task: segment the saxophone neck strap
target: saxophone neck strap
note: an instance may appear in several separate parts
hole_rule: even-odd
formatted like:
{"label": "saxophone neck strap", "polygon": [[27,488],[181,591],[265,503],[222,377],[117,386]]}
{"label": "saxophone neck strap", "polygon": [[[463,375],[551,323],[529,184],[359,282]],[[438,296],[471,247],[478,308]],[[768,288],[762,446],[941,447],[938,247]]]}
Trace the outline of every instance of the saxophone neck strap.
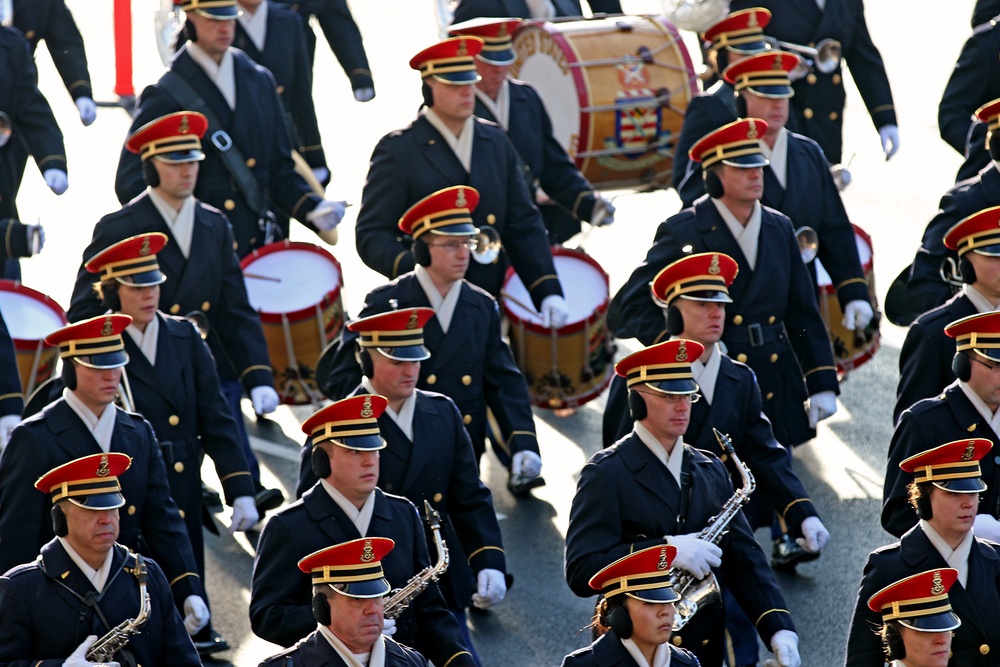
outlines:
{"label": "saxophone neck strap", "polygon": [[691,453],[687,445],[684,445],[680,478],[680,506],[677,519],[677,534],[682,534],[686,524],[688,510],[693,490],[693,478],[691,472]]}

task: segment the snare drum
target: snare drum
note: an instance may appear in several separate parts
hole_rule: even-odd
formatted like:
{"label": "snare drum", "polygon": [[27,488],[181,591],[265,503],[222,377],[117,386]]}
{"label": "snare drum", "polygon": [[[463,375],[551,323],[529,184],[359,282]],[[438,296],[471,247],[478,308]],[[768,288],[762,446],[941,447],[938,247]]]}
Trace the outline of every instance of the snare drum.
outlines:
{"label": "snare drum", "polygon": [[0,278],[0,310],[14,344],[22,391],[25,397],[29,396],[35,388],[51,377],[56,366],[59,355],[57,347],[45,345],[44,337],[68,324],[65,312],[53,299],[42,293],[27,287],[18,282]]}
{"label": "snare drum", "polygon": [[316,403],[322,399],[315,380],[315,368],[323,349],[338,336],[344,320],[341,294],[342,276],[340,263],[329,253],[317,245],[284,240],[255,250],[244,258],[241,263],[250,304],[259,313],[275,377],[276,389],[285,404],[301,404]]}
{"label": "snare drum", "polygon": [[679,135],[688,103],[698,90],[691,59],[675,26],[661,16],[619,16],[557,23],[527,22],[517,31],[513,40],[517,60],[511,67],[511,75],[535,86],[552,121],[554,135],[574,160],[585,177],[598,188],[669,187],[676,140]]}
{"label": "snare drum", "polygon": [[857,225],[853,225],[858,254],[869,288],[870,301],[875,317],[870,325],[861,334],[843,327],[843,312],[830,276],[819,260],[815,260],[820,312],[829,333],[835,356],[838,373],[842,378],[848,373],[871,359],[880,347],[879,312],[873,269],[873,250],[870,236]]}
{"label": "snare drum", "polygon": [[569,323],[557,330],[542,328],[540,315],[533,309],[530,296],[517,274],[509,268],[501,294],[502,307],[510,322],[509,336],[516,363],[525,376],[534,406],[552,409],[575,408],[598,396],[610,384],[615,347],[606,322],[609,292],[608,276],[594,259],[577,251],[554,246],[552,250],[554,262],[570,313]]}

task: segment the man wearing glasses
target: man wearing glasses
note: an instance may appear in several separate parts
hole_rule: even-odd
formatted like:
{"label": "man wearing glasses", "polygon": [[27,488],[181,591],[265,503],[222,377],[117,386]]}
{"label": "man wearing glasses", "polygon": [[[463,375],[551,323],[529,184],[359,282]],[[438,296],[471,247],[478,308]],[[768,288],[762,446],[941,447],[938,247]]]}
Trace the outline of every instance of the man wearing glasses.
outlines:
{"label": "man wearing glasses", "polygon": [[[951,323],[943,331],[957,342],[952,367],[957,379],[938,396],[919,401],[901,414],[889,446],[881,521],[886,531],[898,537],[917,524],[918,518],[909,503],[908,485],[913,481],[913,474],[900,469],[900,462],[945,442],[964,439],[984,438],[996,446],[1000,439],[1000,335],[1000,312],[990,312],[966,317]],[[975,536],[1000,542],[1000,469],[995,456],[989,455],[980,460],[981,476],[986,485],[974,521]]]}
{"label": "man wearing glasses", "polygon": [[[741,511],[728,523],[728,532],[717,544],[698,536],[735,492],[725,465],[712,455],[685,444],[683,437],[690,423],[692,405],[699,397],[691,366],[706,351],[703,345],[693,340],[675,339],[641,350],[619,361],[615,372],[627,379],[629,408],[636,423],[631,433],[614,445],[597,453],[583,468],[572,505],[566,539],[565,574],[570,588],[582,598],[594,594],[588,582],[599,570],[631,552],[666,543],[678,547],[673,566],[701,580],[714,575],[721,588],[730,590],[782,667],[799,667],[798,640],[792,619],[766,559]],[[722,604],[705,604],[691,620],[673,635],[672,643],[694,652],[702,665],[722,665],[725,643],[725,612]]]}

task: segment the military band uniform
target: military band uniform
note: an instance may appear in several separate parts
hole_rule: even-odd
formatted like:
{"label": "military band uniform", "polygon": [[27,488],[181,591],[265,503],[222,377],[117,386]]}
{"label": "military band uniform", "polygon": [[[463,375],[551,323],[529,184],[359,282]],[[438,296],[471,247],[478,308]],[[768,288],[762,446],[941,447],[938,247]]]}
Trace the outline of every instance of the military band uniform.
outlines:
{"label": "military band uniform", "polygon": [[[616,666],[627,667],[631,665],[640,667],[633,657],[624,646],[612,629],[603,635],[590,646],[580,649],[564,657],[561,667],[601,667]],[[693,653],[682,648],[667,644],[669,651],[669,665],[692,665],[697,667],[700,663]]]}
{"label": "military band uniform", "polygon": [[293,145],[313,170],[327,167],[319,131],[312,91],[313,81],[310,64],[305,49],[305,28],[299,14],[283,5],[268,0],[261,4],[257,11],[265,7],[267,12],[265,40],[262,50],[257,47],[244,28],[240,21],[236,21],[234,46],[271,72],[277,84],[276,91],[282,100],[292,132]]}
{"label": "military band uniform", "polygon": [[[941,396],[920,401],[902,413],[894,431],[888,452],[881,519],[882,526],[888,532],[899,537],[917,523],[917,517],[908,501],[907,485],[913,480],[913,475],[899,469],[899,463],[909,457],[950,441],[967,438],[985,438],[997,445],[1000,439],[955,381],[945,389]],[[980,460],[982,478],[988,488],[981,496],[978,513],[1000,518],[1000,465],[993,454]]]}
{"label": "military band uniform", "polygon": [[701,162],[690,159],[688,152],[701,138],[738,118],[735,102],[734,86],[720,79],[710,90],[696,96],[691,99],[685,112],[683,124],[674,147],[674,158],[672,168],[672,184],[681,200],[682,208],[687,208],[693,205],[694,201],[705,193],[701,166]]}
{"label": "military band uniform", "polygon": [[821,391],[840,391],[828,335],[819,313],[816,298],[787,216],[763,206],[756,269],[752,271],[742,251],[712,201],[707,197],[659,225],[652,247],[615,298],[621,308],[617,320],[609,322],[617,338],[637,337],[645,346],[661,338],[664,327],[663,310],[650,298],[649,285],[659,270],[690,252],[723,252],[738,260],[739,273],[729,289],[733,304],[728,309],[723,339],[729,354],[754,369],[764,400],[764,413],[769,417],[777,441],[787,446],[800,444],[815,436],[802,405],[808,396]]}
{"label": "military band uniform", "polygon": [[1000,97],[1000,28],[988,20],[974,28],[973,33],[964,44],[947,83],[938,107],[938,124],[941,138],[966,158],[959,171],[956,180],[962,180],[973,177],[984,167],[991,163],[991,159],[985,144],[987,133],[987,124],[974,118],[976,110],[984,104]]}
{"label": "military band uniform", "polygon": [[[453,22],[457,23],[479,17],[498,17],[533,18],[526,0],[464,0],[459,0],[458,4],[455,9]],[[550,0],[557,17],[582,17],[583,13],[580,0]],[[622,14],[620,0],[589,0],[588,5],[593,13]]]}
{"label": "military band uniform", "polygon": [[[10,570],[0,578],[0,653],[0,665],[7,667],[26,667],[30,665],[61,665],[89,635],[103,636],[113,627],[139,615],[140,597],[138,581],[129,570],[136,567],[135,555],[119,544],[114,545],[109,573],[102,591],[98,593],[58,539],[52,539],[41,548],[38,558]],[[147,571],[147,589],[150,599],[150,615],[138,634],[130,636],[126,649],[143,667],[198,667],[201,662],[171,598],[171,592],[165,574],[153,560],[145,559]],[[28,488],[47,502],[46,498],[27,483]]]}
{"label": "military band uniform", "polygon": [[992,18],[1000,14],[1000,0],[976,0],[971,21],[971,25],[973,28],[987,22]]}
{"label": "military band uniform", "polygon": [[26,40],[16,29],[0,27],[0,93],[0,109],[11,118],[12,136],[0,150],[0,219],[18,217],[15,202],[24,167],[24,149],[33,156],[40,172],[52,169],[67,171],[63,137],[49,104],[38,88],[38,75]]}
{"label": "military band uniform", "polygon": [[[530,192],[534,192],[537,184],[553,202],[539,206],[550,240],[554,245],[565,241],[581,230],[580,220],[591,220],[596,200],[593,187],[582,174],[553,134],[551,120],[537,91],[529,84],[508,78],[506,82],[509,92],[509,116],[506,132],[523,162]],[[474,115],[502,125],[486,106],[477,91]]]}
{"label": "military band uniform", "polygon": [[498,298],[508,265],[513,265],[537,308],[546,296],[562,294],[543,223],[528,191],[520,158],[504,131],[491,122],[475,118],[471,170],[467,173],[448,143],[422,114],[407,128],[390,133],[381,139],[373,152],[356,227],[357,252],[366,265],[391,279],[413,270],[415,263],[411,250],[412,240],[400,232],[397,223],[408,208],[430,194],[451,186],[466,184],[479,190],[481,200],[471,216],[475,227],[492,226],[504,242],[499,261],[486,265],[471,261],[465,279]]}
{"label": "military band uniform", "polygon": [[158,315],[159,325],[155,365],[151,363],[128,332],[122,335],[129,362],[126,370],[135,410],[141,413],[154,429],[166,467],[171,496],[182,513],[200,576],[204,579],[204,553],[201,465],[205,453],[213,460],[228,505],[237,497],[255,495],[255,489],[241,445],[236,436],[236,425],[222,394],[211,353],[192,324],[185,319]]}
{"label": "military band uniform", "polygon": [[[349,78],[353,90],[368,88],[375,88],[363,42],[363,38],[346,0],[294,0],[290,3],[291,9],[298,12],[307,27],[311,18],[315,18],[335,56]],[[305,30],[306,49],[310,68],[313,64],[317,39],[312,28]]]}
{"label": "military band uniform", "polygon": [[[91,431],[63,398],[59,398],[15,428],[0,464],[0,568],[7,569],[33,560],[42,546],[54,537],[48,497],[36,491],[31,482],[58,466],[81,457],[103,452]],[[129,473],[121,478],[122,493],[128,501],[120,513],[120,544],[154,558],[164,569],[179,607],[189,595],[205,596],[185,527],[171,495],[164,463],[152,428],[140,415],[109,405],[116,412],[110,451],[125,453],[133,459]]]}
{"label": "military band uniform", "polygon": [[[313,667],[319,665],[326,667],[350,667],[321,633],[317,629],[292,647],[261,662],[258,667]],[[426,667],[427,662],[421,654],[406,646],[398,643],[391,638],[383,635],[380,640],[384,642],[385,654],[384,667]]]}
{"label": "military band uniform", "polygon": [[119,210],[104,217],[95,225],[92,240],[85,250],[74,288],[68,316],[72,322],[101,314],[106,310],[91,287],[97,278],[82,265],[103,250],[124,239],[147,232],[159,232],[168,235],[169,241],[157,255],[160,269],[168,278],[161,286],[159,309],[165,313],[182,316],[193,311],[203,311],[209,323],[208,341],[222,382],[241,382],[248,393],[255,386],[272,385],[274,381],[259,316],[249,304],[242,272],[235,254],[232,232],[225,216],[215,208],[196,201],[190,256],[185,258],[170,228],[146,193]]}
{"label": "military band uniform", "polygon": [[[418,388],[443,394],[452,399],[458,407],[478,460],[484,452],[487,433],[487,406],[493,412],[508,451],[512,454],[524,450],[539,452],[528,390],[523,376],[517,367],[510,346],[502,336],[499,309],[496,301],[482,290],[465,281],[462,286],[448,331],[444,333],[436,317],[432,317],[424,327],[424,343],[432,358],[421,363]],[[410,272],[368,294],[358,318],[362,318],[398,308],[432,307],[414,272]],[[361,376],[355,354],[357,335],[344,327],[329,377],[318,379],[327,396],[335,400],[345,397],[356,388]]]}
{"label": "military band uniform", "polygon": [[[1000,649],[1000,628],[990,621],[1000,613],[1000,545],[987,540],[973,539],[967,560],[967,584],[957,583],[947,592],[953,611],[961,618],[962,624],[954,633],[949,664],[985,667],[996,664],[995,650]],[[868,556],[849,635],[845,664],[851,667],[882,667],[885,658],[881,640],[876,633],[882,617],[868,608],[867,602],[870,597],[892,583],[910,575],[937,568],[952,567],[930,541],[921,526],[917,525],[904,534],[899,542],[875,550]]]}
{"label": "military band uniform", "polygon": [[[319,482],[298,500],[270,518],[260,536],[255,559],[249,612],[252,630],[260,637],[283,646],[290,646],[313,631],[317,625],[310,604],[312,596],[309,576],[297,570],[296,563],[306,556],[328,546],[364,537]],[[382,561],[386,578],[393,588],[402,587],[416,574],[430,565],[424,527],[413,504],[402,497],[384,494],[376,488],[374,509],[366,536],[389,537],[395,541],[395,548]],[[415,648],[436,665],[473,665],[472,658],[461,641],[460,630],[454,617],[447,609],[439,588],[433,582],[398,618],[394,639]]]}
{"label": "military band uniform", "polygon": [[64,0],[13,0],[13,26],[19,30],[29,42],[32,55],[44,40],[47,50],[60,77],[73,100],[83,97],[93,98],[93,94],[83,39],[71,13]]}
{"label": "military band uniform", "polygon": [[[595,454],[582,470],[572,505],[566,538],[565,573],[570,588],[581,598],[594,594],[587,581],[602,568],[634,551],[664,543],[664,536],[700,531],[733,495],[733,487],[724,465],[712,455],[684,445],[684,465],[691,475],[690,500],[682,525],[678,525],[682,492],[667,469],[634,432],[614,445]],[[722,586],[732,592],[766,644],[779,629],[795,630],[791,616],[764,555],[743,515],[739,513],[729,525],[729,531],[719,544],[722,550],[722,566],[712,570]],[[721,665],[724,651],[724,610],[720,604],[703,607],[671,640],[675,645],[692,651],[703,665]]]}
{"label": "military band uniform", "polygon": [[[291,155],[291,138],[285,128],[284,107],[276,92],[276,84],[273,76],[238,49],[230,49],[234,62],[235,87],[238,92],[235,109],[229,107],[218,87],[188,53],[187,44],[175,54],[169,70],[184,79],[206,103],[223,127],[209,126],[206,137],[224,131],[241,153],[253,175],[261,199],[268,207],[300,221],[312,228],[305,218],[321,201],[295,171]],[[201,144],[206,158],[201,162],[194,194],[199,200],[223,210],[230,222],[237,244],[237,255],[241,258],[268,241],[260,217],[237,186],[221,158],[219,149],[211,140]],[[146,88],[141,94],[129,136],[153,119],[185,109],[159,82]],[[139,156],[123,147],[118,167],[114,190],[123,206],[145,190]],[[287,238],[288,228],[280,232]]]}
{"label": "military band uniform", "polygon": [[897,400],[893,414],[893,424],[897,423],[901,414],[919,400],[936,396],[955,380],[952,364],[956,349],[955,339],[944,334],[944,328],[950,323],[979,312],[970,299],[963,293],[959,293],[942,305],[925,313],[914,321],[907,332],[899,357],[900,376],[897,388]]}
{"label": "military band uniform", "polygon": [[[844,61],[849,65],[850,72],[876,128],[897,124],[891,91],[881,55],[872,41],[866,22],[862,0],[827,0],[822,11],[815,1],[779,0],[734,0],[729,8],[731,12],[752,7],[765,7],[772,15],[764,33],[784,42],[802,45],[818,44],[821,40],[831,38],[840,42]],[[831,164],[842,163],[843,117],[846,95],[844,86],[842,62],[830,75],[815,71],[792,84],[795,94],[790,101],[796,131],[816,141]]]}

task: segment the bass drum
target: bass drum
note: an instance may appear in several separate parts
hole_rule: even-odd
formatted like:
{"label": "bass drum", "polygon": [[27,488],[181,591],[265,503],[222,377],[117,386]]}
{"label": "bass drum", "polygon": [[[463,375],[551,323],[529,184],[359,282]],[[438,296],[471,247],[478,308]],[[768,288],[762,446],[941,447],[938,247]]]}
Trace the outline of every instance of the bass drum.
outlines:
{"label": "bass drum", "polygon": [[27,398],[38,387],[51,377],[59,358],[58,348],[44,343],[46,336],[68,324],[65,312],[51,297],[13,281],[0,278],[0,311],[13,341],[23,394]]}
{"label": "bass drum", "polygon": [[870,360],[879,349],[880,345],[879,321],[881,316],[876,291],[873,267],[873,249],[870,236],[857,225],[853,225],[858,254],[869,289],[869,299],[875,316],[870,324],[862,331],[848,330],[843,324],[843,312],[830,277],[819,260],[815,260],[820,312],[829,333],[834,352],[839,376],[843,379],[850,372]]}
{"label": "bass drum", "polygon": [[286,240],[261,247],[244,258],[241,263],[250,304],[259,314],[274,373],[276,390],[285,404],[319,404],[323,398],[317,387],[315,369],[325,347],[338,336],[344,320],[341,292],[342,276],[340,263],[329,253],[317,245]]}
{"label": "bass drum", "polygon": [[645,16],[617,16],[555,23],[527,22],[518,30],[513,39],[517,59],[511,68],[511,75],[535,86],[552,121],[554,135],[575,161],[582,174],[598,189],[654,189],[670,186],[675,141],[680,132],[688,102],[699,90],[690,56],[675,26],[663,17]]}
{"label": "bass drum", "polygon": [[562,328],[553,330],[542,327],[540,316],[531,306],[531,299],[519,276],[509,268],[501,294],[502,308],[510,323],[509,336],[515,360],[525,377],[533,404],[539,407],[551,409],[576,408],[601,394],[611,381],[615,347],[606,322],[609,292],[608,276],[595,260],[581,252],[556,246],[552,250],[554,263],[570,314],[569,322]]}

